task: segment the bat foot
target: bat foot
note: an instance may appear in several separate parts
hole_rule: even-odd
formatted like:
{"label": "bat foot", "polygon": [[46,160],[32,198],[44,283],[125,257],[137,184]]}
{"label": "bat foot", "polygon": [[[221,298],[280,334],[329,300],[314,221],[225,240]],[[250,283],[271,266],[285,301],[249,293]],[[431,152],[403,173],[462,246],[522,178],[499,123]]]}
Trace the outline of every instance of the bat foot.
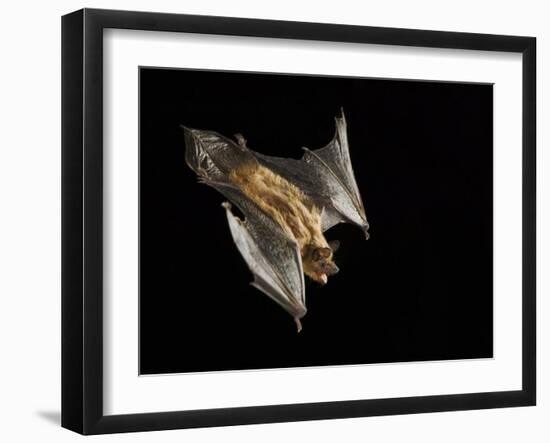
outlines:
{"label": "bat foot", "polygon": [[302,329],[302,325],[300,319],[298,317],[294,317],[294,320],[296,324],[297,328],[297,332],[300,333]]}
{"label": "bat foot", "polygon": [[369,240],[370,236],[369,230],[370,226],[368,222],[366,222],[364,227],[365,239],[368,240]]}

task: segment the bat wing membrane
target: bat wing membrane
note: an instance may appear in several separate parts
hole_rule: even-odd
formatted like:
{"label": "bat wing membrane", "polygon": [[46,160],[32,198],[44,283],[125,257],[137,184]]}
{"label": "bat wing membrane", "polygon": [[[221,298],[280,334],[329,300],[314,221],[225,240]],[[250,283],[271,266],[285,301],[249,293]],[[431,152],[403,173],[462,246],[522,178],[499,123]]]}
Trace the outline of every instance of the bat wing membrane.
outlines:
{"label": "bat wing membrane", "polygon": [[300,319],[306,314],[305,297],[305,287],[301,256],[298,246],[294,240],[290,239],[278,225],[237,189],[231,186],[205,182],[216,189],[237,206],[244,215],[244,221],[234,215],[230,203],[224,203],[229,226],[234,242],[254,277],[252,285],[267,295],[287,311],[295,320],[300,331],[301,327]]}
{"label": "bat wing membrane", "polygon": [[262,211],[255,204],[230,182],[228,176],[230,171],[245,162],[256,162],[257,160],[252,151],[212,131],[184,128],[186,143],[186,163],[196,172],[200,181],[214,188],[240,209],[245,217],[243,221],[232,214],[230,203],[224,204],[231,233],[237,247],[254,276],[253,285],[271,298],[286,310],[295,319],[299,330],[301,327],[299,319],[306,314],[305,299],[305,287],[301,256],[295,241],[289,238],[278,224]]}
{"label": "bat wing membrane", "polygon": [[369,226],[362,201],[352,168],[347,137],[347,126],[343,111],[341,116],[336,118],[336,133],[329,144],[319,150],[310,150],[304,147],[305,153],[301,160],[275,157],[254,153],[260,162],[296,185],[304,192],[319,206],[323,208],[322,217],[322,227],[324,231],[337,224],[343,222],[355,224],[362,228],[368,239],[368,230]]}

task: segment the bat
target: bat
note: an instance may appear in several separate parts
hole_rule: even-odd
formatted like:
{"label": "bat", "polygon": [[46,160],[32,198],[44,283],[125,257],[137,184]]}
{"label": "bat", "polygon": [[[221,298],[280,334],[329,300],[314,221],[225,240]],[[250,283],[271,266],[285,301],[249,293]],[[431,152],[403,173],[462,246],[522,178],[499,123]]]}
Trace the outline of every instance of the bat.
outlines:
{"label": "bat", "polygon": [[[300,333],[302,327],[301,320],[307,312],[306,306],[304,274],[324,286],[330,277],[339,271],[332,257],[340,243],[325,240],[324,232],[339,223],[351,223],[364,230],[365,238],[369,238],[369,226],[350,160],[346,121],[342,110],[340,116],[335,118],[336,130],[334,137],[325,147],[315,150],[305,149],[301,160],[264,155],[248,148],[245,138],[237,133],[234,140],[212,131],[183,127],[184,131],[186,164],[196,173],[199,181],[217,190],[228,200],[223,204],[233,241],[253,275],[252,285],[276,302],[292,316]],[[232,205],[238,206],[245,219],[233,215]]]}

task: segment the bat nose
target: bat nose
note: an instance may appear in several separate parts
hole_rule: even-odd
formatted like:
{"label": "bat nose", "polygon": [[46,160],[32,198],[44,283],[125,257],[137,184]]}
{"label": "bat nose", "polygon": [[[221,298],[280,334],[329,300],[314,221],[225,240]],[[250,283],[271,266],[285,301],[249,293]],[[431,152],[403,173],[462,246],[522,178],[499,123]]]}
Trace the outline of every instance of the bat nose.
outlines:
{"label": "bat nose", "polygon": [[331,270],[331,274],[334,275],[338,273],[339,271],[339,270],[338,266],[334,265],[333,266]]}

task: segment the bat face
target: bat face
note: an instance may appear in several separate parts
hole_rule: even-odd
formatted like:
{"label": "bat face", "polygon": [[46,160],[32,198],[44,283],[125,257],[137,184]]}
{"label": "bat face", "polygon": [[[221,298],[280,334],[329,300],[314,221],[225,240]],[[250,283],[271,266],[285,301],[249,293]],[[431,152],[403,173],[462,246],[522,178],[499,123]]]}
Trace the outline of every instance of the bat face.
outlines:
{"label": "bat face", "polygon": [[301,331],[300,319],[306,314],[304,275],[323,285],[328,282],[328,277],[337,274],[339,269],[334,260],[334,253],[339,247],[339,242],[328,243],[323,233],[335,224],[343,222],[355,224],[362,228],[368,238],[368,223],[352,169],[347,138],[344,114],[336,120],[336,135],[328,145],[315,151],[307,150],[301,160],[272,157],[256,153],[247,147],[244,137],[239,135],[236,142],[214,132],[185,128],[186,162],[199,177],[199,181],[216,189],[241,210],[246,219],[241,220],[232,215],[230,203],[224,204],[233,240],[254,276],[253,285],[282,306],[294,319]]}
{"label": "bat face", "polygon": [[323,285],[328,282],[328,277],[337,274],[340,270],[333,260],[333,254],[334,250],[330,247],[314,247],[312,248],[308,248],[302,256],[304,271],[304,273],[317,282]]}

